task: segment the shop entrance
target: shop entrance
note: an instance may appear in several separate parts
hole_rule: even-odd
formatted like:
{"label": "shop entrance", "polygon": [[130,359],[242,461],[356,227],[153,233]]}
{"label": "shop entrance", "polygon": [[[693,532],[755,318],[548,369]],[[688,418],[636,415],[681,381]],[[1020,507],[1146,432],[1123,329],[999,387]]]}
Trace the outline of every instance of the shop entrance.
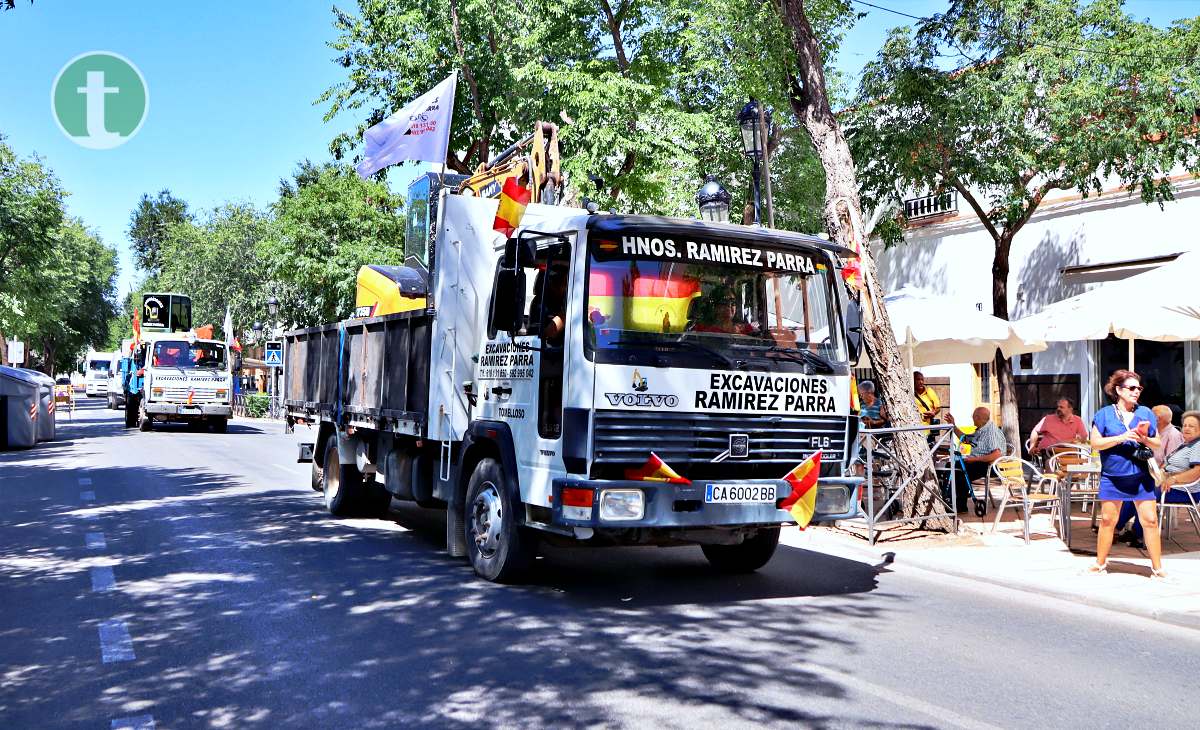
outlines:
{"label": "shop entrance", "polygon": [[[1142,376],[1144,389],[1139,403],[1148,407],[1163,404],[1171,406],[1177,417],[1185,408],[1185,343],[1136,340],[1134,351],[1134,370]],[[1100,389],[1114,370],[1128,366],[1128,341],[1111,335],[1099,343],[1099,363],[1098,384]],[[1112,401],[1104,395],[1099,402],[1105,404]]]}

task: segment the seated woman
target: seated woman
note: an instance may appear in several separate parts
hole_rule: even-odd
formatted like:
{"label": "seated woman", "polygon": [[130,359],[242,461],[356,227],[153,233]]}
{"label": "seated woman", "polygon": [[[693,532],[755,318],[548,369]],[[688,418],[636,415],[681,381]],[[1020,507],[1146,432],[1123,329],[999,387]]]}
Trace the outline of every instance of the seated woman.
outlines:
{"label": "seated woman", "polygon": [[732,292],[725,291],[717,293],[711,312],[711,318],[707,321],[696,323],[692,329],[694,332],[734,334],[744,335],[753,333],[753,327],[747,323],[735,321],[735,315],[738,309],[738,304]]}
{"label": "seated woman", "polygon": [[[1167,492],[1165,502],[1187,504],[1191,503],[1187,494],[1179,487],[1191,484],[1200,480],[1200,411],[1186,411],[1182,417],[1184,443],[1167,456],[1165,467],[1166,475],[1160,487]],[[1200,487],[1193,487],[1190,491],[1200,500]]]}

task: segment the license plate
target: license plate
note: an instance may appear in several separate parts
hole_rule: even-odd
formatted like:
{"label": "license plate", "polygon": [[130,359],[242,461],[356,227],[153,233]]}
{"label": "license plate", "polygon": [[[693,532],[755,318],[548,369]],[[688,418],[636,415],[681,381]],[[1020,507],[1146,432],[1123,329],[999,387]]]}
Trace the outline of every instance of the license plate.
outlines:
{"label": "license plate", "polygon": [[178,409],[178,415],[200,415],[202,411],[199,407],[180,406]]}
{"label": "license plate", "polygon": [[772,484],[708,484],[706,488],[705,503],[773,503],[776,499],[776,486]]}

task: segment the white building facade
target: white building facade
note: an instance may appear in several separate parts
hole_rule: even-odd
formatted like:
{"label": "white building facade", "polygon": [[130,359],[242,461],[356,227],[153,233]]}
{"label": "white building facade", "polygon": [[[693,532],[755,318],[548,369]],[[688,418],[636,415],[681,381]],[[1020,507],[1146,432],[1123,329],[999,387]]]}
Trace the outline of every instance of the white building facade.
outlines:
{"label": "white building facade", "polygon": [[[1118,188],[1087,199],[1060,190],[1052,194],[1013,240],[1008,288],[1010,318],[1016,319],[1036,313],[1045,306],[1111,281],[1133,276],[1170,261],[1182,252],[1200,249],[1200,180],[1181,175],[1176,181],[1176,199],[1160,207]],[[872,243],[881,282],[887,292],[911,285],[955,298],[965,306],[975,306],[990,314],[994,243],[970,207],[953,193],[905,201],[910,223],[905,243],[885,250],[879,241]],[[1023,438],[1060,395],[1071,397],[1085,420],[1108,402],[1100,390],[1110,372],[1127,364],[1128,342],[1111,338],[1104,341],[1052,343],[1046,351],[1014,359]],[[1135,342],[1135,369],[1147,378],[1147,391],[1141,401],[1147,405],[1166,403],[1181,408],[1200,408],[1200,350],[1195,343]],[[921,368],[927,377],[948,380],[950,410],[960,422],[969,422],[970,411],[978,404],[994,405],[998,398],[990,367],[966,364]],[[1169,298],[1173,293],[1147,291],[1147,300]],[[1136,302],[1113,301],[1112,307],[1136,306]]]}

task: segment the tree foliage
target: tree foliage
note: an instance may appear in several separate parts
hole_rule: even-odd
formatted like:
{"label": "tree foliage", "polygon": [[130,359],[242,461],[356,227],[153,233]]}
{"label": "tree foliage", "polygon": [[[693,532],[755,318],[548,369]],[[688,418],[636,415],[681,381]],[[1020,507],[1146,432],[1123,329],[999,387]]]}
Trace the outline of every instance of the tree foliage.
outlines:
{"label": "tree foliage", "polygon": [[402,199],[392,194],[382,182],[361,180],[348,166],[329,164],[316,166],[306,161],[300,164],[292,180],[281,182],[280,197],[272,207],[273,223],[259,240],[255,252],[262,279],[270,289],[262,298],[275,295],[280,303],[280,319],[291,325],[312,325],[334,321],[352,314],[358,267],[367,264],[403,264],[405,222]]}
{"label": "tree foliage", "polygon": [[134,260],[140,268],[152,275],[157,273],[163,265],[161,249],[164,240],[172,226],[190,221],[191,217],[186,202],[172,195],[168,189],[162,189],[155,198],[148,194],[144,194],[131,215],[128,236],[133,245]]}
{"label": "tree foliage", "polygon": [[695,216],[694,195],[707,173],[719,176],[735,196],[735,222],[749,188],[748,165],[741,156],[735,117],[750,95],[765,99],[777,109],[776,160],[773,176],[780,225],[811,230],[819,207],[820,170],[805,143],[789,145],[796,126],[787,109],[778,53],[785,36],[768,6],[712,0],[685,3],[678,0],[577,0],[500,5],[476,0],[434,0],[430,2],[360,0],[357,15],[334,10],[338,39],[331,44],[349,79],[327,90],[318,101],[328,103],[327,120],[345,111],[367,113],[364,123],[332,140],[331,151],[339,158],[351,152],[366,129],[458,69],[462,70],[450,140],[451,168],[468,172],[531,130],[536,120],[560,122],[563,165],[572,197],[592,197],[608,209]]}

